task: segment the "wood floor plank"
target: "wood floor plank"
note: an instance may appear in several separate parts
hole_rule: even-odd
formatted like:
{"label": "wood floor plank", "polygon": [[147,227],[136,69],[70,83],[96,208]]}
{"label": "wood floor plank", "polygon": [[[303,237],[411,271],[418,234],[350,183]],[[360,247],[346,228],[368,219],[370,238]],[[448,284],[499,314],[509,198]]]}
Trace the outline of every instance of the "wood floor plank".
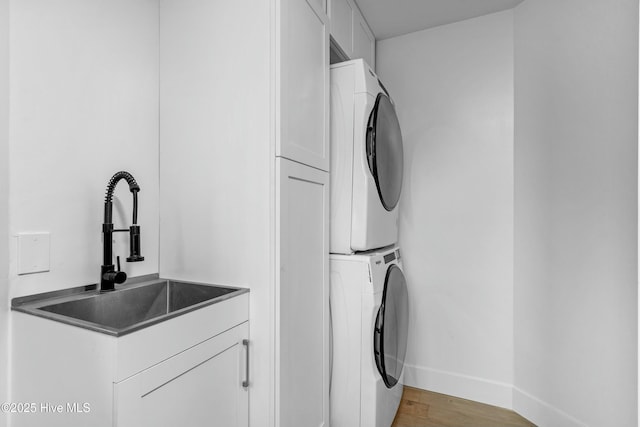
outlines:
{"label": "wood floor plank", "polygon": [[419,402],[408,400],[402,400],[400,405],[402,413],[409,415],[413,417],[423,418],[427,418],[429,408],[427,404]]}
{"label": "wood floor plank", "polygon": [[392,427],[535,427],[535,425],[514,412],[506,409],[480,403],[456,397],[405,386],[400,406]]}

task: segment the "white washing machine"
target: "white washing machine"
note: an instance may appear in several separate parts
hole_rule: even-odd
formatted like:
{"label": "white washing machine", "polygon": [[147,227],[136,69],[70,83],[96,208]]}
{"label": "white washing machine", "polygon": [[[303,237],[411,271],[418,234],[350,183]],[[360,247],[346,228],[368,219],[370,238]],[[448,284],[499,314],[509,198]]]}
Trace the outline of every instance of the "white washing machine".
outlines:
{"label": "white washing machine", "polygon": [[398,202],[401,194],[403,173],[403,157],[402,136],[394,105],[387,91],[370,68],[362,59],[333,64],[330,71],[331,93],[331,234],[330,253],[346,254],[389,246],[398,241]]}
{"label": "white washing machine", "polygon": [[331,427],[390,427],[399,406],[403,389],[403,369],[407,343],[408,321],[408,300],[406,282],[401,268],[399,248],[394,248],[355,255],[330,255],[331,283],[330,299],[332,334],[332,362],[330,396]]}

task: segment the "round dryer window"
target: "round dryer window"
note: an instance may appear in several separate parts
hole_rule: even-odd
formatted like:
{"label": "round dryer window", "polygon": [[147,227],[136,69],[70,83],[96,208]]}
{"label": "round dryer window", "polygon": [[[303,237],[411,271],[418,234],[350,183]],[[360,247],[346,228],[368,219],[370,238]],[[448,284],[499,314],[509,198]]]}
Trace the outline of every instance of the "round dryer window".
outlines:
{"label": "round dryer window", "polygon": [[368,164],[375,181],[382,204],[387,211],[392,211],[398,203],[401,194],[403,174],[403,149],[401,132],[395,109],[388,96],[383,93],[379,93],[368,121],[366,140],[366,147]]}
{"label": "round dryer window", "polygon": [[406,353],[408,329],[408,296],[405,278],[400,268],[396,265],[392,265],[388,268],[385,280],[382,302],[377,315],[374,333],[374,353],[377,367],[388,389],[396,385],[402,372]]}

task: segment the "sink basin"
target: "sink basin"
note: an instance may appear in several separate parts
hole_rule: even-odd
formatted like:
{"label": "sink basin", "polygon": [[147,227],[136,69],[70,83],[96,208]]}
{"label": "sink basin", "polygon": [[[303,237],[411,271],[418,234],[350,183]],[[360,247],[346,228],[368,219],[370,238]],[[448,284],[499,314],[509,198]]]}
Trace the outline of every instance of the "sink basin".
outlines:
{"label": "sink basin", "polygon": [[246,289],[168,280],[157,280],[134,285],[125,285],[112,292],[102,294],[94,290],[60,298],[48,298],[44,301],[13,305],[13,309],[113,335],[120,336],[202,307],[234,296],[246,292]]}

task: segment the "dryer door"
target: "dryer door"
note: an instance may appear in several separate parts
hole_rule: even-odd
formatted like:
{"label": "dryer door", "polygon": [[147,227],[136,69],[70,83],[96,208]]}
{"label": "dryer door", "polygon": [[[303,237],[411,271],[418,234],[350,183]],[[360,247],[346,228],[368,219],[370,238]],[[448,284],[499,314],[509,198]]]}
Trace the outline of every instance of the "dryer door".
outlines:
{"label": "dryer door", "polygon": [[387,388],[392,388],[398,381],[403,369],[406,352],[408,329],[408,297],[405,278],[400,268],[394,264],[389,267],[386,274],[382,302],[377,314],[374,332],[374,353],[377,367]]}
{"label": "dryer door", "polygon": [[403,174],[403,149],[401,132],[395,109],[388,96],[383,93],[379,93],[369,118],[367,127],[366,144],[367,157],[369,168],[374,178],[382,204],[387,211],[392,211],[398,203],[401,194]]}

